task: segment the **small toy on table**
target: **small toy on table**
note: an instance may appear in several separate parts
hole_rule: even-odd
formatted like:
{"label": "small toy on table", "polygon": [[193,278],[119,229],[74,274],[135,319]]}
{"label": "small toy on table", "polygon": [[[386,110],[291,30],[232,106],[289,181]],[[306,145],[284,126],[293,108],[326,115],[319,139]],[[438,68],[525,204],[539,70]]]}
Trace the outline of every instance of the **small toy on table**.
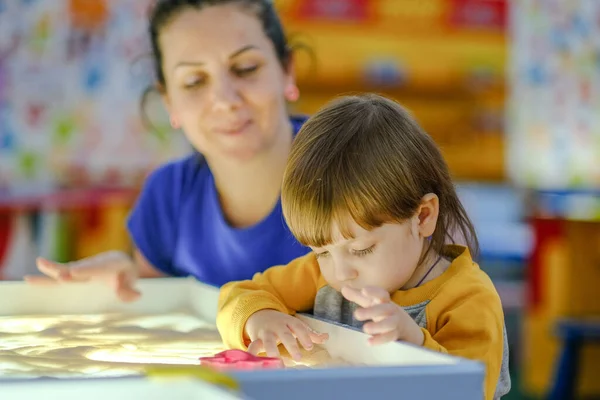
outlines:
{"label": "small toy on table", "polygon": [[231,349],[219,353],[211,357],[200,357],[200,364],[204,366],[208,366],[218,370],[236,370],[273,369],[283,368],[284,366],[283,361],[278,358],[254,356],[250,353],[241,350]]}

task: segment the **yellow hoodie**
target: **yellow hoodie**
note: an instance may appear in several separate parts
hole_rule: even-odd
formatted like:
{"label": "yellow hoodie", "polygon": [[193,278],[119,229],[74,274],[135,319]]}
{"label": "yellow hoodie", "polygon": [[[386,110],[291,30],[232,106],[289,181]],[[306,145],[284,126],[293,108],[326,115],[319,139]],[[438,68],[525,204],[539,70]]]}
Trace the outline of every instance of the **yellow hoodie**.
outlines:
{"label": "yellow hoodie", "polygon": [[[425,339],[423,346],[432,350],[479,361],[485,364],[486,370],[485,388],[486,399],[497,399],[510,391],[510,380],[508,368],[508,350],[503,312],[500,299],[490,279],[472,259],[467,248],[453,245],[445,248],[442,255],[453,261],[442,275],[416,288],[392,293],[391,299],[406,311],[422,329]],[[253,313],[267,308],[293,315],[297,312],[311,312],[316,316],[335,322],[361,328],[363,323],[353,318],[353,312],[358,306],[347,301],[343,296],[328,285],[321,274],[315,255],[311,253],[284,266],[276,266],[254,276],[252,280],[229,283],[221,288],[217,321],[218,329],[226,345],[232,348],[246,349],[249,344],[244,331],[246,322]]]}

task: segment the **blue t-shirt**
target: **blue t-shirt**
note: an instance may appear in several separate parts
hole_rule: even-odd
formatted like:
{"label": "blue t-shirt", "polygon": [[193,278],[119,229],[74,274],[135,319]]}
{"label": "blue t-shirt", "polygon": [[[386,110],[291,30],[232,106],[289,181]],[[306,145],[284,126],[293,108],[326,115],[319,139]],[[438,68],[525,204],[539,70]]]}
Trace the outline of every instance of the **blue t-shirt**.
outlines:
{"label": "blue t-shirt", "polygon": [[[285,264],[307,253],[309,249],[299,244],[292,235],[284,220],[280,200],[265,219],[253,226],[242,229],[231,227],[226,221],[221,208],[212,173],[200,155],[194,154],[186,158],[169,163],[154,171],[147,179],[143,190],[128,220],[128,229],[134,243],[139,250],[153,266],[169,276],[193,276],[204,283],[219,286],[231,281],[250,279],[257,272],[261,272],[272,266]],[[298,131],[305,119],[292,119],[294,131]]]}

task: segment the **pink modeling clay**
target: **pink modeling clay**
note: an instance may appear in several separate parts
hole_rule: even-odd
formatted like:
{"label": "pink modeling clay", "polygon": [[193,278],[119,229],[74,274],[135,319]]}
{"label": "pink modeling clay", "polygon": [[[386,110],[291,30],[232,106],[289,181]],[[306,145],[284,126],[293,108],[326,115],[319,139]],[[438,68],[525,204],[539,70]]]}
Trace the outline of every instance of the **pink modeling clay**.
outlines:
{"label": "pink modeling clay", "polygon": [[234,369],[250,370],[257,369],[275,369],[284,367],[282,360],[278,358],[264,357],[255,356],[245,351],[232,349],[233,350],[227,350],[217,354],[212,357],[201,357],[200,360],[201,365],[205,366],[209,366],[219,370]]}

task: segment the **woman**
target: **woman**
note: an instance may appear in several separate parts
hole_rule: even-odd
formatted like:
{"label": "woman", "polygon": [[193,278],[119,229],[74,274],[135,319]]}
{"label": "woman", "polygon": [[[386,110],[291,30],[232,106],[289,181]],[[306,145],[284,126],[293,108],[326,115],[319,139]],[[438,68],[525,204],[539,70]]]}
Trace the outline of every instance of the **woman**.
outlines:
{"label": "woman", "polygon": [[299,93],[295,83],[292,55],[276,12],[270,0],[166,0],[157,2],[150,16],[150,32],[158,89],[169,112],[172,128],[181,128],[198,153],[163,166],[150,175],[128,222],[128,228],[136,248],[133,260],[121,252],[110,252],[68,264],[59,264],[43,259],[38,259],[38,269],[47,276],[30,276],[25,279],[33,284],[73,281],[104,280],[113,285],[121,300],[132,301],[140,295],[133,285],[137,277],[174,276],[194,276],[202,282],[218,286],[231,281],[245,279],[273,265],[285,264],[309,251],[295,241],[282,217],[280,202],[280,184],[293,137],[304,121],[287,116],[287,103],[297,100]]}

